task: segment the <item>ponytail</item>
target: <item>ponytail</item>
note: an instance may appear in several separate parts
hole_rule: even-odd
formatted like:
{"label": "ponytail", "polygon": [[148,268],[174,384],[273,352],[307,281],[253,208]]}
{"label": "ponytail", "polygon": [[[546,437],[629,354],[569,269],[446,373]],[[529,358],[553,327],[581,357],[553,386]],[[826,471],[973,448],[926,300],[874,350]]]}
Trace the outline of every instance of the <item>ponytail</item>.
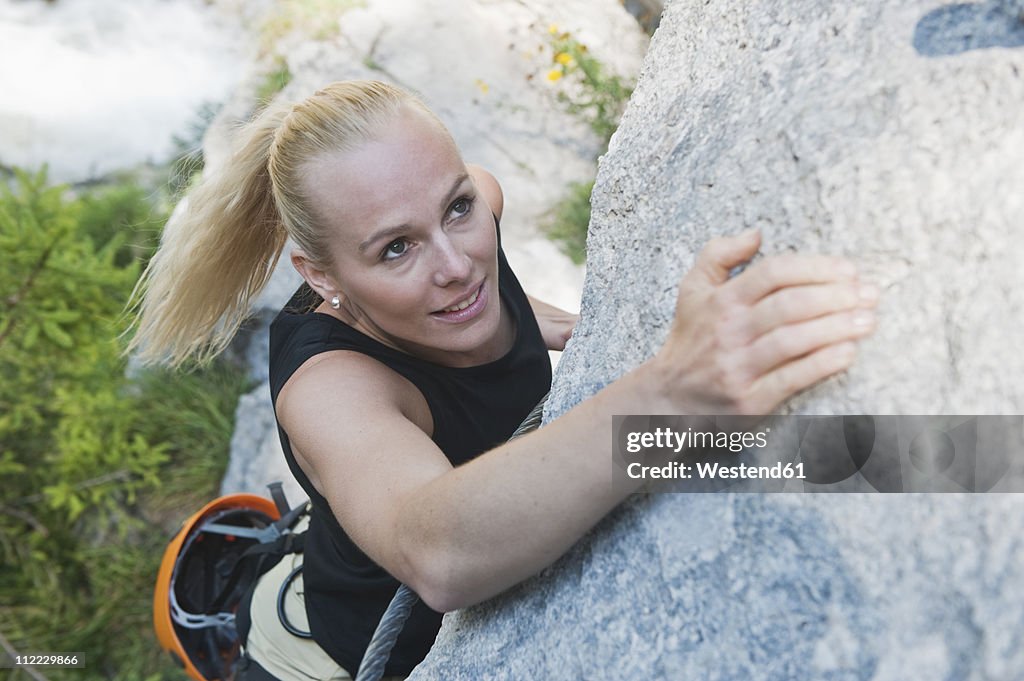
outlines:
{"label": "ponytail", "polygon": [[272,184],[268,171],[268,161],[277,130],[292,107],[285,105],[271,105],[241,130],[235,152],[222,169],[205,178],[185,198],[186,205],[166,225],[159,248],[134,289],[131,307],[138,315],[136,332],[126,352],[136,351],[143,362],[165,362],[176,368],[190,358],[205,361],[223,351],[247,315],[251,302],[267,284],[288,237],[275,204]]}
{"label": "ponytail", "polygon": [[447,136],[443,124],[411,93],[378,81],[348,81],[330,84],[298,105],[272,104],[241,130],[235,153],[221,170],[203,179],[166,227],[159,247],[132,294],[131,310],[138,313],[137,330],[126,351],[136,351],[143,362],[165,362],[175,367],[190,359],[207,360],[223,351],[246,317],[251,303],[268,282],[289,235],[312,258],[324,266],[330,265],[327,231],[301,191],[304,164],[319,154],[348,150],[371,137],[403,107],[412,107],[430,116]]}

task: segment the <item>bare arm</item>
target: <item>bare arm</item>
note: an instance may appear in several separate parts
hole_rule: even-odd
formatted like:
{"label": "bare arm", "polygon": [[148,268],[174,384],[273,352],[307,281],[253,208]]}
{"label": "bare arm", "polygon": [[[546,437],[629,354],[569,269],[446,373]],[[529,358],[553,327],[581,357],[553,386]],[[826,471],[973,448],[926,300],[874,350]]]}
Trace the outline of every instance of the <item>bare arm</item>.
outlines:
{"label": "bare arm", "polygon": [[728,269],[752,257],[760,237],[748,235],[712,241],[681,285],[675,324],[660,353],[544,428],[488,452],[455,470],[430,439],[421,395],[402,378],[372,360],[350,353],[336,353],[290,379],[278,399],[278,414],[303,466],[355,543],[389,572],[415,590],[431,608],[444,612],[489,598],[550,564],[630,492],[611,482],[611,418],[612,414],[731,413],[767,413],[793,394],[851,365],[857,339],[871,332],[873,320],[860,325],[856,319],[874,305],[871,295],[862,298],[851,264],[818,255],[766,258],[729,281]]}
{"label": "bare arm", "polygon": [[580,315],[571,313],[528,295],[528,300],[536,318],[543,338],[548,350],[562,351],[571,336]]}

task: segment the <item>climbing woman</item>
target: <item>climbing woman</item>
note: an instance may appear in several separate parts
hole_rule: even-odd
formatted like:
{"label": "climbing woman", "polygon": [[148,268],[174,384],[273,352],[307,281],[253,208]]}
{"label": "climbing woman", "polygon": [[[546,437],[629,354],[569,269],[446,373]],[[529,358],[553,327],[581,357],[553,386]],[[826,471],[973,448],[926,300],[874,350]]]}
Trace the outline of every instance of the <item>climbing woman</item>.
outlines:
{"label": "climbing woman", "polygon": [[[262,577],[253,594],[244,679],[347,679],[354,675],[380,617],[401,582],[420,596],[390,658],[385,674],[404,677],[428,654],[444,613],[486,600],[551,564],[630,492],[611,481],[612,414],[765,414],[799,391],[852,365],[857,342],[873,329],[874,289],[859,282],[854,265],[842,259],[817,255],[766,256],[731,278],[730,273],[757,253],[761,237],[754,231],[710,240],[680,284],[675,322],[657,354],[552,423],[512,442],[505,441],[550,387],[549,349],[562,350],[577,317],[527,297],[508,265],[500,245],[501,188],[487,171],[465,163],[446,128],[416,96],[382,82],[335,82],[295,105],[270,106],[240,131],[233,157],[189,193],[187,209],[168,229],[142,280],[138,328],[132,344],[148,360],[172,363],[211,357],[226,346],[291,238],[290,261],[306,281],[271,326],[270,382],[285,458],[313,504],[303,556],[290,557]],[[299,586],[291,589],[305,604],[286,631],[273,607],[274,597],[297,561],[305,561]]]}

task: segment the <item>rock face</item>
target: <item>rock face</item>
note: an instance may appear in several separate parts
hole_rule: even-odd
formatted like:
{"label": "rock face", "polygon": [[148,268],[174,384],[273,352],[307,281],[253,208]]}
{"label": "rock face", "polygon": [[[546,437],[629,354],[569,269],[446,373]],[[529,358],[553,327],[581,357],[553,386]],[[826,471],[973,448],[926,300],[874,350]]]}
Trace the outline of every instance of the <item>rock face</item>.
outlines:
{"label": "rock face", "polygon": [[[841,4],[803,0],[681,1],[667,5],[625,118],[601,164],[595,191],[581,323],[559,367],[545,418],[550,421],[652,354],[669,330],[677,282],[709,237],[758,225],[768,254],[792,249],[847,254],[861,263],[863,277],[883,287],[879,328],[852,370],[792,400],[786,410],[812,414],[1020,414],[1024,409],[1024,357],[1014,345],[1024,334],[1024,288],[1019,268],[1024,258],[1024,116],[1024,27],[1019,0],[950,5],[930,0]],[[1009,679],[1024,678],[1024,502],[1013,494],[932,495],[634,495],[549,570],[488,602],[447,616],[433,651],[410,679]],[[1007,433],[1020,450],[1024,432]]]}
{"label": "rock face", "polygon": [[[347,79],[379,79],[417,91],[452,131],[466,161],[484,166],[498,178],[506,195],[502,231],[504,251],[528,293],[565,309],[577,310],[584,274],[537,227],[566,192],[570,183],[591,180],[594,160],[603,144],[581,117],[568,113],[556,98],[571,78],[553,82],[544,77],[553,66],[550,30],[565,31],[584,44],[611,71],[631,80],[636,75],[649,39],[617,0],[568,0],[554,4],[534,0],[369,0],[331,17],[321,16],[318,40],[299,32],[282,37],[275,50],[285,58],[293,80],[279,96],[292,100],[302,99],[327,83]],[[283,478],[290,499],[298,500],[302,494],[284,467],[267,387],[264,383],[239,404],[230,465],[222,485],[222,492],[250,491],[263,494],[267,482]],[[301,281],[285,256],[269,286],[256,305],[251,332],[242,334],[234,349],[246,356],[257,380],[267,380],[267,326]],[[252,115],[255,87],[241,88],[212,126],[204,142],[208,168],[224,162],[232,128]]]}

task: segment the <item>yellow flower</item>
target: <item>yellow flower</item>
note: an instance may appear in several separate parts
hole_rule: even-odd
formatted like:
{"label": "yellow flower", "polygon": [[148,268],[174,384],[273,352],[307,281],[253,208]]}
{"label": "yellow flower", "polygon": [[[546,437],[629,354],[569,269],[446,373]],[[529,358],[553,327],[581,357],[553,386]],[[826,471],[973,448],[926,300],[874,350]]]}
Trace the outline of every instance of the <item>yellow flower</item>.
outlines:
{"label": "yellow flower", "polygon": [[547,79],[552,82],[557,81],[562,78],[563,74],[562,69],[551,69],[547,74]]}
{"label": "yellow flower", "polygon": [[476,85],[483,94],[487,94],[489,91],[489,86],[486,82],[481,79],[476,79],[475,82]]}
{"label": "yellow flower", "polygon": [[559,30],[558,26],[556,24],[552,23],[553,24],[550,24],[548,28],[548,32],[552,35],[554,35],[558,34]]}
{"label": "yellow flower", "polygon": [[569,53],[561,52],[555,55],[554,60],[558,63],[567,66],[572,63],[573,59]]}

